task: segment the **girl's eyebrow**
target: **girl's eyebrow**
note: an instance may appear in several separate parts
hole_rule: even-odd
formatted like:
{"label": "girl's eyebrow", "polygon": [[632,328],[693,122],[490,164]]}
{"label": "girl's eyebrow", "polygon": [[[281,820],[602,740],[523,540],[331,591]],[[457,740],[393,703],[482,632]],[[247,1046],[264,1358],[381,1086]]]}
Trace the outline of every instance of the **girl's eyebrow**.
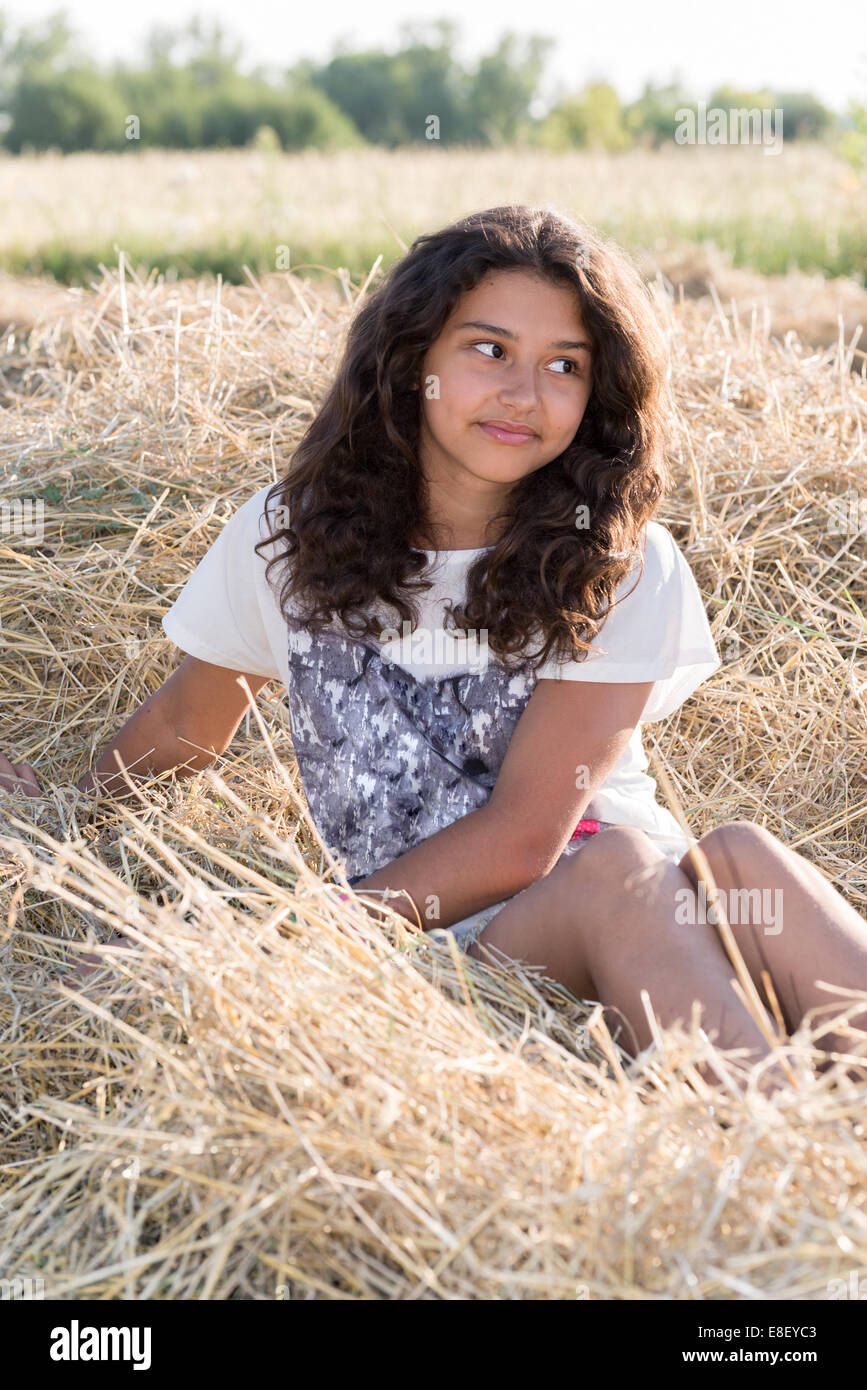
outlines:
{"label": "girl's eyebrow", "polygon": [[[517,340],[517,335],[504,328],[480,321],[467,321],[456,326],[456,331],[467,328],[477,329],[483,331],[515,341]],[[550,343],[549,347],[558,349],[577,350],[585,349],[588,353],[592,352],[591,344],[586,341],[559,340]]]}

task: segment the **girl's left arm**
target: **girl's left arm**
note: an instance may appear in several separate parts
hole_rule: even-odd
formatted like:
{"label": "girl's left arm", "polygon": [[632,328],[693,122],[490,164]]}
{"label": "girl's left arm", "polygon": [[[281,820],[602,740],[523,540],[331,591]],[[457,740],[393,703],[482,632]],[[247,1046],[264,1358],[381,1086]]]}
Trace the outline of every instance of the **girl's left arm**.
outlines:
{"label": "girl's left arm", "polygon": [[624,753],[653,688],[654,681],[623,683],[541,678],[513,734],[489,803],[517,826],[523,824],[525,844],[538,879],[555,866],[583,813]]}
{"label": "girl's left arm", "polygon": [[[403,894],[388,903],[411,922],[417,922],[412,902],[418,906],[423,928],[446,927],[529,886],[554,867],[587,805],[622,756],[648,699],[654,682],[610,683],[540,678],[513,734],[487,805],[458,819],[354,886],[357,893],[388,887]],[[373,894],[370,902],[382,902],[380,894]]]}

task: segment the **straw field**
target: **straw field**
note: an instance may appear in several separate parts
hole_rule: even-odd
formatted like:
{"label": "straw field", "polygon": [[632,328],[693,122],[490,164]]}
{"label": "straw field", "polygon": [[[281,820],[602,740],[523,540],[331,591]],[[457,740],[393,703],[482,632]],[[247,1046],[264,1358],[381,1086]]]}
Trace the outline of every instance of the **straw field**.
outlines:
{"label": "straw field", "polygon": [[[810,1041],[859,1006],[840,989],[784,1048],[791,1084],[763,1095],[735,1052],[720,1052],[693,1015],[633,1060],[617,1047],[594,1001],[577,1001],[539,971],[477,964],[388,911],[381,926],[356,898],[341,902],[342,870],[318,839],[299,789],[283,692],[270,683],[224,758],[192,779],[152,782],[134,803],[96,806],[70,788],[121,724],[167,677],[179,658],[158,622],[232,509],[281,472],[326,387],[362,285],[341,279],[331,294],[296,276],[251,277],[246,286],[136,279],[121,262],[90,289],[61,291],[46,317],[0,338],[1,496],[44,501],[44,537],[0,537],[0,750],[35,764],[48,800],[0,796],[0,1277],[42,1277],[49,1299],[822,1299],[838,1297],[867,1263],[865,1189],[867,1062],[817,1069]],[[693,568],[725,664],[680,711],[644,734],[661,789],[697,834],[733,818],[757,820],[809,858],[867,916],[867,581],[867,461],[867,385],[855,341],[820,350],[771,336],[761,303],[705,307],[672,298],[660,284],[655,298],[670,341],[676,400],[671,459],[677,485],[660,510]],[[73,965],[86,949],[103,964],[82,986]]]}

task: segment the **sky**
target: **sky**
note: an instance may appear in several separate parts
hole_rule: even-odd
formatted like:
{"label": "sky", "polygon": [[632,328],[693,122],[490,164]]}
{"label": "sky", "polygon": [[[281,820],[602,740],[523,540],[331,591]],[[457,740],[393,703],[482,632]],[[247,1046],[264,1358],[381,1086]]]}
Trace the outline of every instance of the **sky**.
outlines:
{"label": "sky", "polygon": [[32,23],[63,9],[96,61],[135,59],[151,26],[179,27],[196,14],[220,21],[243,45],[244,67],[259,64],[288,66],[303,57],[326,60],[339,39],[352,48],[395,47],[400,24],[451,18],[459,25],[456,54],[469,64],[491,48],[506,29],[523,36],[538,32],[557,40],[548,62],[541,96],[552,101],[559,90],[577,90],[588,81],[602,79],[612,82],[624,102],[637,98],[645,81],[682,80],[689,94],[700,98],[722,82],[749,89],[768,85],[779,90],[810,90],[835,111],[844,111],[849,98],[867,101],[867,7],[862,0],[760,0],[750,6],[686,4],[681,0],[626,0],[531,7],[525,0],[496,0],[496,4],[450,0],[424,6],[413,0],[330,0],[325,4],[297,4],[279,0],[144,0],[143,5],[123,5],[114,0],[18,0],[0,1],[0,12],[15,24]]}

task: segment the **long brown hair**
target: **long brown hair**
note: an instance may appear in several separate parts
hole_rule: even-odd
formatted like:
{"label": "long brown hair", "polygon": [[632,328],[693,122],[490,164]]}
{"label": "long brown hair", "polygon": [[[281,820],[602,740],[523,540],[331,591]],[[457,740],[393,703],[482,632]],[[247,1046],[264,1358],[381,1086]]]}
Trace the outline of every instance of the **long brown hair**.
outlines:
{"label": "long brown hair", "polygon": [[[523,268],[573,292],[592,346],[592,388],[582,420],[570,444],[548,464],[518,481],[512,489],[500,539],[468,567],[465,602],[448,609],[459,628],[486,631],[489,649],[502,660],[530,660],[529,640],[543,639],[532,660],[583,659],[609,611],[615,591],[640,553],[640,532],[668,488],[666,351],[649,292],[625,252],[595,230],[549,210],[515,205],[473,213],[436,232],[420,236],[354,315],[336,377],[321,408],[294,453],[287,476],[268,490],[267,504],[281,504],[280,525],[255,548],[282,541],[265,569],[288,561],[280,595],[281,609],[317,633],[336,617],[352,637],[380,637],[387,627],[368,608],[379,599],[416,627],[420,613],[409,594],[429,589],[432,581],[418,578],[429,559],[409,538],[434,539],[425,511],[425,486],[418,459],[421,364],[460,298],[492,270]],[[588,507],[589,524],[576,526],[576,507]]]}

